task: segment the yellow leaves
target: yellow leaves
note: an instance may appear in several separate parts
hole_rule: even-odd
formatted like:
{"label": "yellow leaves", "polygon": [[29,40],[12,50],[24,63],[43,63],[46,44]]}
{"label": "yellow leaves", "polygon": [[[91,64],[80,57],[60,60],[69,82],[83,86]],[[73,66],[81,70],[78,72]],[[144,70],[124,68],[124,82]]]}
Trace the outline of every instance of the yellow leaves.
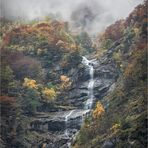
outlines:
{"label": "yellow leaves", "polygon": [[120,129],[121,125],[116,123],[117,124],[115,124],[109,129],[114,133],[115,133]]}
{"label": "yellow leaves", "polygon": [[93,112],[93,118],[96,119],[100,118],[105,111],[103,105],[99,102],[98,101],[95,109]]}
{"label": "yellow leaves", "polygon": [[24,81],[23,86],[29,88],[34,89],[38,89],[38,86],[35,80],[27,78],[24,78]]}
{"label": "yellow leaves", "polygon": [[61,77],[60,75],[60,80],[63,82],[68,82],[70,80],[67,76],[63,75]]}
{"label": "yellow leaves", "polygon": [[60,75],[60,79],[62,83],[61,84],[61,89],[64,90],[65,90],[71,86],[72,82],[69,80],[71,79],[66,76],[62,75],[61,77]]}
{"label": "yellow leaves", "polygon": [[57,94],[55,90],[52,88],[42,87],[42,84],[41,87],[39,83],[38,85],[35,80],[27,78],[24,78],[24,81],[23,86],[31,89],[37,89],[37,92],[41,95],[42,94],[43,99],[47,100],[48,101],[54,101],[55,98]]}
{"label": "yellow leaves", "polygon": [[56,96],[56,93],[54,89],[52,88],[48,89],[50,88],[45,87],[43,91],[42,89],[42,93],[45,99],[50,100],[54,100]]}

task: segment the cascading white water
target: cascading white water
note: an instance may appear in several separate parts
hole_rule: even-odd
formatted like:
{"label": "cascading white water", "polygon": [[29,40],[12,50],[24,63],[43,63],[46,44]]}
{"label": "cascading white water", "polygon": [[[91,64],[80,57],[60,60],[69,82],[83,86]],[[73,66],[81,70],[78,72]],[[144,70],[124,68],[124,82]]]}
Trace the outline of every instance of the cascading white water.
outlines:
{"label": "cascading white water", "polygon": [[[71,110],[65,117],[65,123],[67,127],[67,123],[69,118],[74,111],[75,110]],[[68,130],[66,126],[65,134],[68,138]]]}
{"label": "cascading white water", "polygon": [[84,59],[82,59],[82,63],[89,68],[90,80],[88,86],[88,100],[87,100],[85,105],[85,109],[91,109],[92,107],[94,96],[93,92],[94,84],[94,77],[93,79],[94,75],[94,70],[93,63],[94,65],[94,60],[89,60],[85,57],[81,57]]}
{"label": "cascading white water", "polygon": [[[83,58],[82,61],[83,64],[88,67],[89,71],[90,78],[88,86],[88,98],[85,105],[84,109],[86,110],[83,110],[87,112],[83,114],[85,114],[89,112],[92,107],[94,96],[93,92],[94,84],[94,70],[93,63],[94,65],[94,60],[89,60],[85,57],[81,57]],[[70,111],[65,115],[65,119],[66,129],[64,135],[69,138],[70,138],[69,135],[68,126],[67,128],[68,122],[71,116],[73,116],[73,114],[75,110],[72,110]],[[71,141],[69,141],[68,143],[67,141],[67,146],[70,148],[71,144]],[[82,114],[82,123],[84,119],[84,118]],[[74,139],[76,135],[75,133],[75,136],[72,137],[72,139]]]}

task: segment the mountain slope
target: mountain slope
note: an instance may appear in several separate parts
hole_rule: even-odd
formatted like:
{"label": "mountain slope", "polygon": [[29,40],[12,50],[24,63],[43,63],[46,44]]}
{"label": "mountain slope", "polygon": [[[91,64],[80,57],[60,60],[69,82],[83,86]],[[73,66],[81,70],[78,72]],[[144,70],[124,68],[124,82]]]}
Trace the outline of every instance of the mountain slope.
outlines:
{"label": "mountain slope", "polygon": [[1,80],[1,86],[0,107],[2,116],[0,120],[1,128],[0,147],[9,147],[7,148],[18,147],[24,148],[33,147],[43,147],[56,148],[67,147],[71,137],[78,131],[83,120],[83,116],[87,113],[84,109],[85,104],[88,98],[88,86],[90,78],[89,71],[81,62],[83,54],[89,59],[95,59],[94,70],[94,95],[96,106],[92,112],[92,115],[87,117],[81,129],[79,134],[73,144],[73,147],[79,148],[121,147],[137,147],[141,148],[146,146],[146,124],[147,120],[146,115],[146,91],[147,73],[146,68],[147,64],[146,37],[147,28],[146,1],[144,5],[139,5],[129,16],[126,20],[120,20],[106,29],[102,36],[99,36],[94,44],[86,31],[79,34],[73,34],[69,31],[68,22],[61,22],[50,19],[43,21],[14,22],[6,21],[1,26],[0,32],[2,37],[0,41],[1,45],[1,70],[0,74]]}
{"label": "mountain slope", "polygon": [[[100,116],[98,111],[98,117],[93,116],[88,118],[85,122],[81,129],[79,134],[76,139],[73,145],[74,148],[101,148],[99,147],[108,148],[115,147],[120,148],[124,147],[143,148],[147,147],[147,83],[147,57],[146,34],[147,31],[146,22],[147,17],[146,12],[146,8],[147,2],[146,4],[137,6],[133,12],[129,16],[122,24],[123,32],[120,32],[120,41],[119,39],[119,30],[113,31],[118,27],[119,23],[115,23],[113,26],[108,27],[103,37],[103,41],[109,39],[112,43],[105,48],[111,47],[114,43],[114,49],[110,48],[107,52],[114,50],[112,57],[114,59],[120,70],[120,75],[112,91],[108,95],[101,99],[102,104],[104,105],[105,111]],[[95,113],[96,109],[92,112]]]}

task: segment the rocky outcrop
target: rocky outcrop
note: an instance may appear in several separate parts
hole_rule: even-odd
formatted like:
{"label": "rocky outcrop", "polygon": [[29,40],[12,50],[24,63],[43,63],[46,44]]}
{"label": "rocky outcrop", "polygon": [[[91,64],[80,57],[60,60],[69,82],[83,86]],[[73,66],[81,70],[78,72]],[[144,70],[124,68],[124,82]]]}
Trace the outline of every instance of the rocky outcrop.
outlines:
{"label": "rocky outcrop", "polygon": [[30,123],[29,131],[30,130],[31,130],[43,132],[51,131],[54,132],[61,131],[65,131],[67,129],[79,129],[83,120],[84,116],[88,115],[90,111],[88,110],[80,110],[76,109],[78,110],[73,110],[72,114],[69,116],[67,122],[65,120],[66,116],[72,111],[64,111],[52,113],[48,113],[40,115],[38,115],[35,119],[34,117]]}
{"label": "rocky outcrop", "polygon": [[[75,110],[65,111],[50,113],[41,113],[39,114],[35,117],[30,117],[30,125],[28,125],[27,132],[28,130],[31,134],[32,136],[35,132],[36,134],[35,138],[34,137],[32,142],[32,140],[27,138],[28,139],[26,142],[28,146],[29,147],[33,146],[33,145],[38,147],[39,145],[42,146],[44,145],[45,143],[47,148],[59,148],[63,147],[64,148],[68,148],[68,146],[67,144],[72,140],[74,135],[77,133],[80,128],[85,116],[89,115],[91,111],[87,110],[83,110],[77,109]],[[67,122],[66,120],[66,116],[70,114],[70,112],[72,112],[70,116],[68,116]],[[35,139],[36,139],[40,139],[36,141]]]}
{"label": "rocky outcrop", "polygon": [[[90,110],[84,110],[84,106],[86,102],[89,98],[88,97],[88,86],[90,78],[89,71],[83,64],[79,63],[78,67],[72,68],[68,70],[67,75],[71,79],[73,83],[71,88],[62,94],[57,98],[59,101],[59,105],[69,106],[75,108],[72,110],[68,110],[67,106],[66,109],[59,106],[55,107],[49,107],[49,105],[45,103],[42,107],[38,108],[39,114],[33,117],[30,117],[30,122],[26,130],[30,132],[32,136],[35,132],[38,136],[32,139],[34,142],[28,138],[27,144],[33,146],[33,145],[37,146],[41,146],[46,145],[47,148],[68,148],[68,144],[71,143],[74,136],[80,128],[82,124],[84,117],[90,114]],[[99,60],[95,60],[94,65],[93,63],[94,71],[94,105],[97,100],[101,100],[110,90],[114,88],[113,86],[117,79],[119,74],[118,68],[116,66],[115,62],[110,58],[109,58],[113,51],[109,51]],[[58,66],[56,69],[56,73],[60,75],[63,74],[62,69]],[[60,102],[64,98],[65,102]],[[37,141],[33,140],[35,139],[40,139]],[[108,143],[103,145],[105,146],[109,144]],[[67,116],[67,121],[66,119]]]}
{"label": "rocky outcrop", "polygon": [[[70,106],[76,108],[73,110],[66,110],[59,107],[52,108],[52,110],[50,109],[48,104],[43,104],[45,105],[40,108],[39,107],[40,114],[33,118],[31,120],[27,130],[31,132],[41,133],[40,134],[40,142],[37,142],[36,146],[46,144],[46,147],[63,148],[61,147],[66,148],[68,147],[68,143],[71,143],[73,137],[81,127],[84,117],[90,114],[90,110],[84,110],[84,106],[86,102],[89,98],[88,97],[88,86],[90,78],[89,71],[83,64],[79,63],[78,67],[72,68],[68,70],[67,75],[71,79],[73,83],[71,88],[59,96],[58,101],[59,99],[59,104]],[[110,90],[114,88],[113,86],[117,79],[119,74],[118,68],[117,68],[115,63],[110,57],[113,51],[115,50],[112,50],[108,52],[99,60],[95,60],[93,64],[94,70],[94,105],[97,100],[101,100]],[[57,66],[56,72],[60,75],[63,73],[61,68]],[[42,140],[44,136],[48,137],[44,140]],[[64,98],[65,102],[60,102]],[[66,117],[68,118],[66,121]],[[70,116],[67,115],[70,114]],[[106,148],[106,143],[105,146]]]}
{"label": "rocky outcrop", "polygon": [[102,147],[103,148],[114,148],[115,146],[115,144],[111,141],[105,141]]}
{"label": "rocky outcrop", "polygon": [[[102,97],[106,95],[110,88],[116,81],[118,77],[119,73],[119,71],[117,67],[115,62],[110,58],[114,51],[114,48],[112,48],[112,50],[106,53],[100,60],[96,60],[94,63],[94,96],[96,101],[101,99]],[[89,77],[90,79],[89,73],[89,69],[85,68],[84,65],[80,64],[82,66],[78,66],[81,68],[78,68],[77,73],[75,76],[77,79],[73,85],[73,88],[68,92],[67,97],[70,105],[71,103],[72,105],[82,109],[83,108],[85,103],[88,98],[88,91]]]}

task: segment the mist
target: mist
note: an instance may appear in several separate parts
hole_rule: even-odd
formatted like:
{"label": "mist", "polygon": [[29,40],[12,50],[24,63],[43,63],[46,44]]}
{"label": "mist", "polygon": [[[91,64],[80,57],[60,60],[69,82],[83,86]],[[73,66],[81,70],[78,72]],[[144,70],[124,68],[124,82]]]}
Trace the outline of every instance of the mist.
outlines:
{"label": "mist", "polygon": [[143,2],[143,0],[1,0],[1,16],[9,20],[14,20],[22,18],[24,19],[31,20],[38,18],[44,18],[45,16],[49,16],[53,15],[58,19],[66,21],[69,21],[74,28],[78,28],[82,30],[87,31],[92,34],[95,34],[104,30],[105,27],[113,23],[117,20],[126,18],[131,11],[139,4]]}

